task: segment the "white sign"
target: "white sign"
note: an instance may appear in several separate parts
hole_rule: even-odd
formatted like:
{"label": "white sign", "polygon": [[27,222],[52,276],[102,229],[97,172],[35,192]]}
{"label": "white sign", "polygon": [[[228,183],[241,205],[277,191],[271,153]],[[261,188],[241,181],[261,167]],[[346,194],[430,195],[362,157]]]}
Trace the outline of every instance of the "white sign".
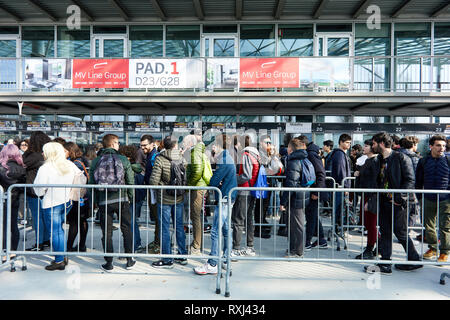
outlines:
{"label": "white sign", "polygon": [[100,122],[99,125],[99,131],[102,132],[120,132],[124,131],[123,128],[123,123],[121,122]]}
{"label": "white sign", "polygon": [[137,88],[141,89],[150,88],[203,88],[205,75],[204,66],[204,60],[194,59],[130,59],[129,64],[129,88]]}
{"label": "white sign", "polygon": [[70,59],[24,59],[25,69],[25,73],[24,77],[25,81],[25,88],[53,89],[51,88],[65,89],[72,88],[72,65]]}
{"label": "white sign", "polygon": [[310,123],[286,123],[286,133],[311,133],[312,131],[312,124]]}
{"label": "white sign", "polygon": [[86,124],[85,122],[62,122],[61,125],[61,131],[87,131]]}

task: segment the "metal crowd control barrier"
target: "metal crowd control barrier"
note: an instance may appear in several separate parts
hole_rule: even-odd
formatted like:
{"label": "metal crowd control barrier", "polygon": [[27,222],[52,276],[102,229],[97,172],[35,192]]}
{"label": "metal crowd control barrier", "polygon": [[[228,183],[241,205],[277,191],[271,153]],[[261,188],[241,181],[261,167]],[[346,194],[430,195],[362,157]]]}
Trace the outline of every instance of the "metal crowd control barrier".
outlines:
{"label": "metal crowd control barrier", "polygon": [[[89,241],[91,245],[89,251],[81,252],[79,245],[76,251],[61,250],[59,251],[53,249],[54,236],[58,238],[59,234],[54,235],[54,226],[53,222],[56,216],[50,211],[51,215],[50,222],[46,217],[46,224],[50,224],[49,236],[50,242],[50,251],[41,250],[31,251],[26,250],[26,233],[23,234],[22,250],[11,250],[11,237],[10,227],[8,224],[7,233],[6,254],[16,254],[21,256],[36,255],[76,256],[99,257],[147,258],[194,259],[214,259],[218,261],[218,270],[216,280],[216,293],[220,294],[220,281],[222,274],[222,266],[223,256],[220,249],[217,255],[212,256],[201,253],[200,255],[182,254],[163,254],[159,253],[149,254],[148,247],[145,253],[138,253],[134,247],[135,235],[134,222],[135,224],[135,206],[123,205],[128,202],[122,198],[122,193],[126,193],[128,189],[133,189],[133,199],[129,202],[135,204],[136,193],[136,189],[145,189],[148,197],[150,195],[149,190],[161,192],[156,192],[162,204],[164,190],[182,190],[187,191],[183,196],[191,197],[190,191],[200,190],[213,191],[219,195],[218,199],[223,199],[220,189],[212,187],[171,186],[125,185],[66,185],[50,184],[46,185],[26,184],[14,184],[8,189],[7,212],[7,221],[10,221],[12,207],[11,190],[19,188],[23,189],[25,195],[24,202],[27,202],[27,188],[46,188],[48,192],[54,192],[55,189],[65,189],[68,194],[71,188],[79,191],[84,187],[87,191],[86,196],[91,200],[98,196],[98,192],[103,192],[106,204],[103,204],[104,208],[104,223],[102,226],[102,233],[104,240],[100,240],[101,244],[97,241],[96,245],[103,245],[104,250],[94,251],[94,218],[90,222],[90,237],[86,234],[86,248]],[[124,241],[130,241],[129,234],[125,236],[126,227],[122,229],[122,224],[128,227],[132,232],[132,250],[126,250],[130,252],[122,252],[121,239],[120,234],[117,232],[118,243],[117,250],[111,251],[107,249],[115,244],[113,240],[114,236],[111,236],[111,244],[107,238],[108,226],[113,224],[108,222],[110,212],[116,213],[124,235]],[[172,242],[176,237],[178,228],[180,227],[177,223],[177,214],[175,214],[173,223],[174,237],[168,236],[171,238],[170,251],[173,252],[174,247]],[[108,203],[108,192],[111,196],[113,192],[118,193],[118,208],[111,209],[114,203]],[[80,242],[80,202],[74,202],[77,213],[78,245]],[[64,214],[62,226],[67,224],[67,213],[73,208],[69,206],[69,211],[64,205]],[[222,230],[220,227],[218,231],[218,249],[222,248]],[[170,223],[171,211],[177,211],[176,206],[183,206],[183,201],[170,209],[168,218]],[[160,248],[164,244],[162,239],[163,231],[163,222],[159,224],[161,239]],[[64,248],[66,247],[67,241],[67,232],[63,229],[64,237]],[[222,215],[222,207],[220,204],[217,211],[220,219]],[[94,216],[94,207],[91,203],[89,210],[93,218]],[[39,239],[38,233],[42,231],[37,226],[36,234],[34,240]],[[184,222],[181,228],[183,237],[185,237]],[[149,231],[148,224],[148,214],[147,217],[147,240]],[[161,206],[160,217],[162,216],[163,209]],[[175,204],[177,201],[177,196],[175,191]],[[14,260],[10,266],[14,267]],[[183,214],[181,211],[181,219],[183,219]],[[170,231],[170,226],[165,226]],[[190,207],[189,209],[189,219],[190,217]],[[28,210],[24,210],[25,215]],[[50,210],[54,210],[55,206]],[[159,221],[163,221],[161,217]],[[163,236],[167,237],[167,233]]]}
{"label": "metal crowd control barrier", "polygon": [[[378,236],[376,242],[376,254],[374,259],[364,259],[362,255],[360,259],[353,258],[349,259],[335,258],[334,250],[331,251],[331,258],[321,258],[319,252],[321,250],[316,250],[317,256],[315,257],[294,256],[290,255],[290,247],[286,253],[286,257],[273,256],[249,255],[245,256],[239,255],[231,257],[231,252],[233,247],[231,234],[232,226],[232,204],[231,197],[234,193],[238,194],[243,191],[296,192],[303,192],[308,193],[312,191],[317,192],[331,192],[334,194],[337,192],[342,192],[342,188],[335,188],[331,189],[327,188],[287,188],[279,187],[275,188],[271,187],[263,188],[247,188],[237,187],[230,190],[228,196],[228,221],[229,225],[228,244],[229,252],[226,265],[227,269],[225,284],[225,296],[230,297],[230,282],[231,262],[240,260],[279,261],[331,262],[371,263],[411,265],[450,265],[450,262],[438,262],[437,259],[426,261],[422,260],[424,243],[422,239],[420,253],[415,249],[414,244],[407,233],[404,247],[407,259],[401,260],[384,260],[379,258],[379,241]],[[450,194],[450,190],[409,190],[393,189],[389,190],[379,189],[374,190],[351,188],[347,188],[347,192],[353,192],[362,194],[363,208],[364,204],[365,194],[377,194],[377,213],[376,233],[380,228],[380,207],[386,202],[380,202],[380,194],[384,197],[389,197],[389,194],[393,195],[398,194],[421,194],[423,201],[424,195],[431,194],[438,195],[437,201],[439,209],[439,195],[448,194]],[[391,232],[390,236],[385,236],[384,245],[390,245],[391,251],[393,246],[393,241],[394,225],[393,221],[394,215],[394,202],[387,205],[391,207]],[[419,260],[409,260],[409,248],[413,248],[416,253]],[[439,240],[439,214],[437,214],[436,230],[437,236]],[[335,212],[333,209],[332,224],[333,230],[335,226]],[[351,255],[347,245],[347,256]],[[389,224],[388,220],[384,220],[384,225]],[[439,244],[437,240],[436,244],[439,252]],[[332,249],[334,249],[334,239],[332,242]],[[289,242],[289,232],[288,234],[288,244]],[[404,229],[407,230],[407,224]],[[289,201],[291,196],[289,194]],[[288,205],[290,208],[290,201]]]}

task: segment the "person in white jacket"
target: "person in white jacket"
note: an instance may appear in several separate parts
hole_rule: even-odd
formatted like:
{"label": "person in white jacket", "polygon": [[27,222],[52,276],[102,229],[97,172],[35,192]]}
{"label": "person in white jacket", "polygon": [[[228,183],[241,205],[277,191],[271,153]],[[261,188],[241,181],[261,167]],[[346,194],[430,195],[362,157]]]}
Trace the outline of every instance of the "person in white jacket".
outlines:
{"label": "person in white jacket", "polygon": [[[65,215],[70,211],[72,204],[70,197],[71,187],[33,187],[36,195],[43,198],[42,203],[44,218],[44,222],[49,231],[51,229],[51,241],[53,251],[60,252],[66,252],[64,231],[62,225],[65,220]],[[45,184],[54,184],[69,185],[73,184],[75,176],[79,170],[74,163],[66,159],[64,149],[61,144],[54,142],[48,142],[43,147],[43,153],[45,162],[38,170],[34,183],[38,185]],[[67,262],[62,255],[56,255],[54,260],[50,265],[46,266],[46,270],[64,270]]]}

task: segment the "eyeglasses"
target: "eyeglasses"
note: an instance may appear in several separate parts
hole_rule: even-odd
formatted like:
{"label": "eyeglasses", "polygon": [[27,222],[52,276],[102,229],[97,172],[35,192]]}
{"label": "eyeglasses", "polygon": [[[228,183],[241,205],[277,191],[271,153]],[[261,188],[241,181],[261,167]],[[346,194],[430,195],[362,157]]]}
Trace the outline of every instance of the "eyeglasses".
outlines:
{"label": "eyeglasses", "polygon": [[28,144],[23,143],[25,144],[20,144],[21,148],[23,146],[28,146]]}
{"label": "eyeglasses", "polygon": [[140,144],[141,147],[145,147],[152,144],[148,143],[146,144]]}
{"label": "eyeglasses", "polygon": [[265,144],[270,145],[271,145],[271,141],[264,141]]}

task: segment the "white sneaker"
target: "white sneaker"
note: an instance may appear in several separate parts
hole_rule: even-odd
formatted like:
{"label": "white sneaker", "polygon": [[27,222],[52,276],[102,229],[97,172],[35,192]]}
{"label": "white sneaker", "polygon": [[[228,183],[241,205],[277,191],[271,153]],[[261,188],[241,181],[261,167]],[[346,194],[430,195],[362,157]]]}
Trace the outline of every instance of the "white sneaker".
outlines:
{"label": "white sneaker", "polygon": [[237,257],[238,257],[242,255],[240,250],[233,249],[231,252],[230,257],[231,257],[231,261],[236,261],[238,260],[232,258]]}
{"label": "white sneaker", "polygon": [[202,265],[194,268],[194,272],[197,274],[201,275],[212,274],[217,274],[217,266],[212,266],[208,263],[206,263]]}
{"label": "white sneaker", "polygon": [[241,251],[241,255],[246,256],[256,256],[256,252],[253,247],[249,247],[245,248],[245,249]]}

